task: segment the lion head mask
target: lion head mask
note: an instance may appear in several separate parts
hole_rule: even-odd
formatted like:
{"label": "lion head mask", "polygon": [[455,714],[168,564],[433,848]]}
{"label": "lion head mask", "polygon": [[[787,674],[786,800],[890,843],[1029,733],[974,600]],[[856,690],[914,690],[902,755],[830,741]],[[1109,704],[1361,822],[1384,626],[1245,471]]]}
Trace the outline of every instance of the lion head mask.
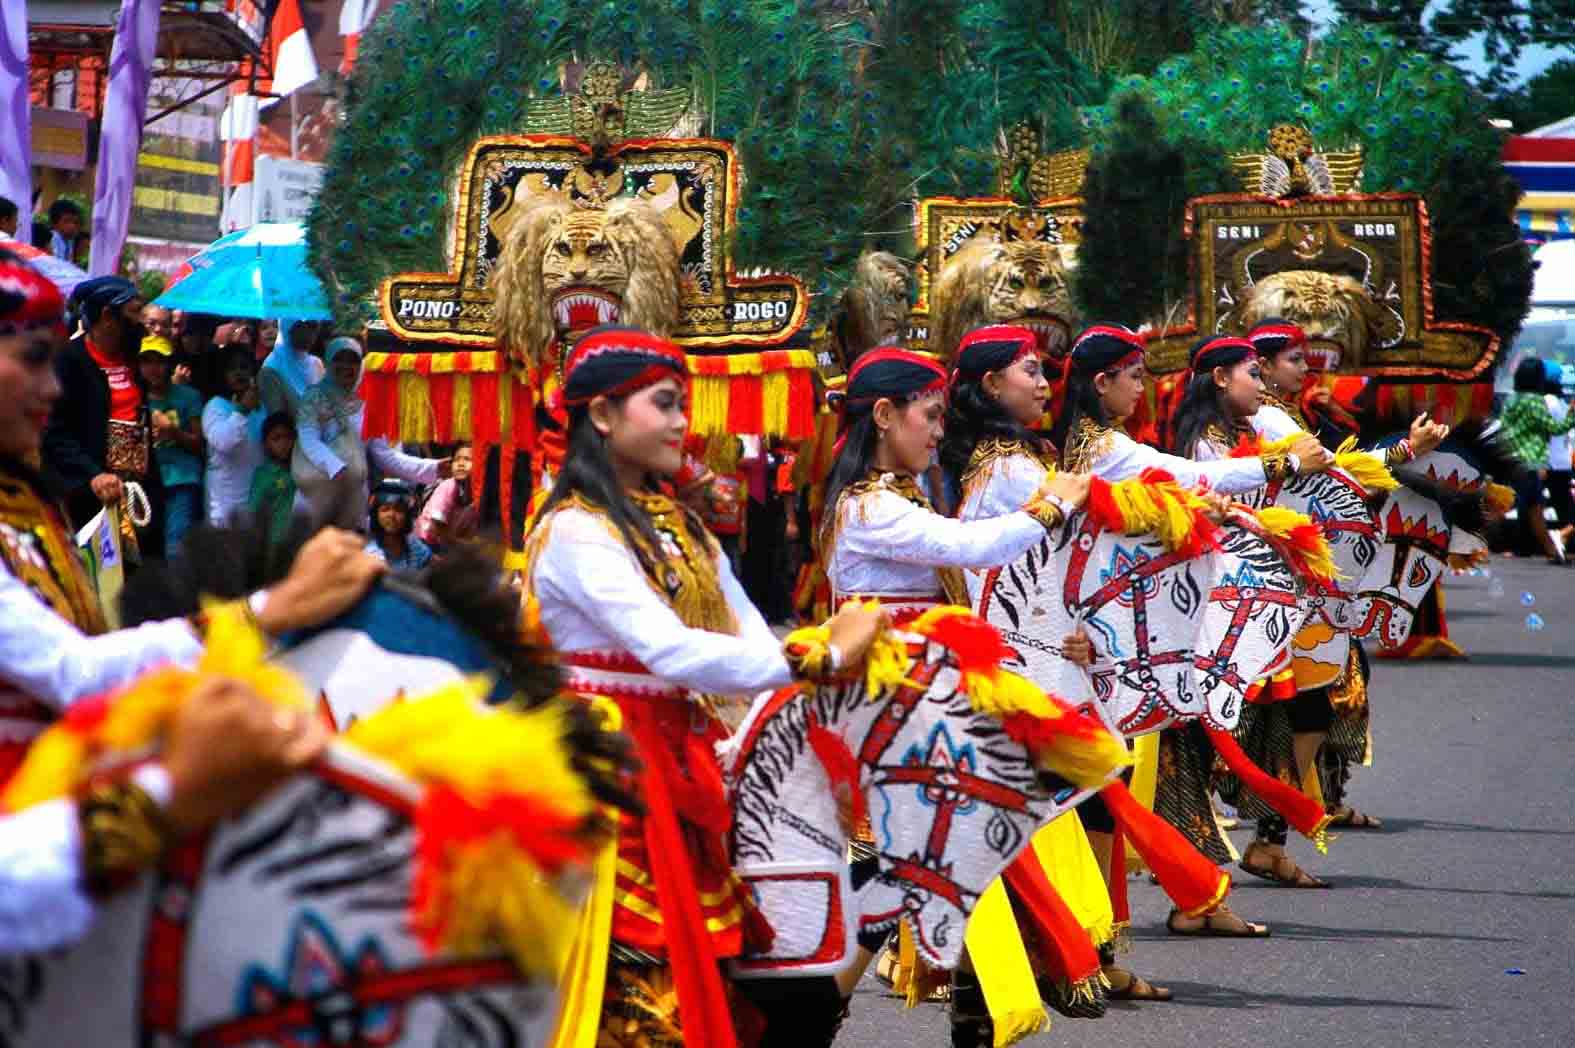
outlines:
{"label": "lion head mask", "polygon": [[540,361],[555,338],[568,337],[605,322],[629,325],[668,337],[677,325],[680,275],[677,247],[660,215],[645,201],[620,197],[603,208],[578,207],[562,197],[539,198],[509,229],[493,273],[494,331],[514,359],[532,364]]}
{"label": "lion head mask", "polygon": [[994,324],[1018,324],[1036,332],[1041,352],[1058,360],[1066,354],[1074,321],[1067,267],[1060,246],[1040,240],[980,241],[963,246],[942,268],[933,288],[931,299],[932,349],[950,361],[963,334],[978,327]]}
{"label": "lion head mask", "polygon": [[1376,302],[1361,282],[1353,277],[1310,270],[1289,270],[1269,275],[1251,286],[1229,327],[1242,334],[1264,320],[1278,317],[1300,326],[1307,335],[1309,361],[1325,370],[1361,368],[1371,348],[1393,343],[1401,334],[1401,320],[1393,311]]}

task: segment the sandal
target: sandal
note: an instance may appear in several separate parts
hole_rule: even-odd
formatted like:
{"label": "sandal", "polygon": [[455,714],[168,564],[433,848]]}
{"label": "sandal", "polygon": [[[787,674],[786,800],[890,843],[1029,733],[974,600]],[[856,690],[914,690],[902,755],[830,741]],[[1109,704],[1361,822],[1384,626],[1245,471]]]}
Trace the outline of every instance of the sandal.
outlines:
{"label": "sandal", "polygon": [[1383,822],[1377,818],[1350,807],[1342,807],[1330,813],[1331,817],[1330,826],[1353,829],[1383,829]]}
{"label": "sandal", "polygon": [[1106,969],[1107,978],[1111,971],[1119,971],[1127,975],[1129,982],[1123,987],[1118,989],[1113,986],[1105,991],[1107,1000],[1124,1001],[1165,1002],[1173,1000],[1173,992],[1168,988],[1154,985],[1134,973],[1118,969]]}
{"label": "sandal", "polygon": [[1242,870],[1254,876],[1271,882],[1298,888],[1313,889],[1326,889],[1330,887],[1330,883],[1313,876],[1303,869],[1288,855],[1271,856],[1271,863],[1267,867],[1250,864],[1249,859],[1254,853],[1253,847],[1250,846],[1238,865]]}
{"label": "sandal", "polygon": [[1272,933],[1267,925],[1245,920],[1223,905],[1202,916],[1202,924],[1194,928],[1179,927],[1177,921],[1184,918],[1179,910],[1172,909],[1165,925],[1170,934],[1180,936],[1234,938],[1267,938]]}

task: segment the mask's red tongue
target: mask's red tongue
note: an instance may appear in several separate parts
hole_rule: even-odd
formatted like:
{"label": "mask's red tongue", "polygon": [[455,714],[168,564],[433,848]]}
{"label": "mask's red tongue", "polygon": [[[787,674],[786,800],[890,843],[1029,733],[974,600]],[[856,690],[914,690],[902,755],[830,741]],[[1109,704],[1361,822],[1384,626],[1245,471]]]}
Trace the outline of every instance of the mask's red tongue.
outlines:
{"label": "mask's red tongue", "polygon": [[569,310],[569,331],[577,334],[591,329],[602,323],[601,316],[601,310],[597,301],[593,300],[582,300],[571,303]]}

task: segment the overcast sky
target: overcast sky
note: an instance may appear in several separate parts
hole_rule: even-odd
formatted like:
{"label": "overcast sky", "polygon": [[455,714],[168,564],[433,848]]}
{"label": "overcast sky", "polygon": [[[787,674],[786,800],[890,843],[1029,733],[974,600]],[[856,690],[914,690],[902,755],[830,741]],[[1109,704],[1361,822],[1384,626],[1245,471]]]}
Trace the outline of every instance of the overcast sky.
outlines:
{"label": "overcast sky", "polygon": [[[1536,75],[1560,58],[1572,57],[1572,48],[1537,45],[1524,48],[1521,52],[1515,70],[1518,80],[1522,81]],[[1302,7],[1309,18],[1322,29],[1337,20],[1332,0],[1303,0]],[[1476,73],[1486,72],[1480,39],[1476,39],[1456,48],[1454,52],[1465,67]],[[1435,0],[1429,6],[1429,15],[1441,5]]]}

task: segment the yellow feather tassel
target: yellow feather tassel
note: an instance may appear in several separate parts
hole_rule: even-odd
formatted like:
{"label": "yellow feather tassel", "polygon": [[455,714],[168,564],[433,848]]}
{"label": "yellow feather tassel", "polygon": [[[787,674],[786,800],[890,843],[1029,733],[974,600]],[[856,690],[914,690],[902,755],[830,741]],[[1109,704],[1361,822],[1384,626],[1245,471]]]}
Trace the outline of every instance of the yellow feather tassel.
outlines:
{"label": "yellow feather tassel", "polygon": [[1352,477],[1370,495],[1377,492],[1393,490],[1399,485],[1380,457],[1356,448],[1356,437],[1349,437],[1340,446],[1335,455],[1336,466]]}
{"label": "yellow feather tassel", "polygon": [[[1310,542],[1295,542],[1294,547],[1309,572],[1318,580],[1335,580],[1343,577],[1336,567],[1330,547],[1320,528],[1316,541]],[[1309,516],[1300,512],[1277,506],[1270,506],[1255,511],[1259,522],[1269,534],[1289,542],[1293,541],[1293,532],[1300,528],[1316,526]]]}

